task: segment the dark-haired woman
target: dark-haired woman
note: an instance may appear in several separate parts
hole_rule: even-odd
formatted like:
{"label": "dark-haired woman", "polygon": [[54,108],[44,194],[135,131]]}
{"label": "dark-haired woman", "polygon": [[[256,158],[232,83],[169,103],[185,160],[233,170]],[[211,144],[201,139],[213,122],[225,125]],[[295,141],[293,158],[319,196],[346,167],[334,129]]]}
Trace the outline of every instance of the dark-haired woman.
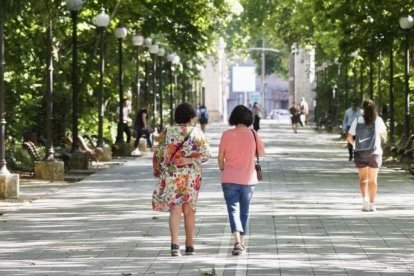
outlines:
{"label": "dark-haired woman", "polygon": [[151,134],[149,130],[148,119],[148,104],[144,103],[140,110],[138,112],[136,116],[135,123],[134,127],[136,132],[136,139],[134,143],[134,148],[138,148],[139,143],[140,139],[143,135],[145,135],[147,140],[147,144],[152,150],[153,146],[152,148]]}
{"label": "dark-haired woman", "polygon": [[367,139],[364,137],[362,138],[358,136],[356,129],[358,124],[364,124],[369,127],[375,127],[375,150],[368,152],[360,152],[356,151],[354,157],[354,161],[359,173],[359,177],[360,191],[363,202],[362,211],[376,211],[375,201],[377,192],[377,179],[378,171],[382,164],[382,156],[381,139],[385,141],[387,134],[386,127],[381,117],[379,117],[374,103],[372,100],[365,100],[362,105],[363,115],[356,118],[351,125],[347,137],[347,141],[352,144],[354,141],[353,137],[355,134],[355,142],[358,138],[360,141]]}
{"label": "dark-haired woman", "polygon": [[259,131],[260,127],[260,119],[262,118],[262,114],[257,102],[254,102],[253,107],[252,105],[253,122],[253,128],[255,131]]}
{"label": "dark-haired woman", "polygon": [[206,162],[210,157],[209,146],[202,131],[195,126],[196,111],[190,104],[186,103],[179,104],[175,111],[175,120],[176,124],[167,128],[160,136],[159,147],[154,153],[154,175],[160,178],[157,186],[153,194],[152,201],[153,209],[157,211],[170,211],[169,226],[171,238],[171,256],[180,256],[181,254],[179,243],[179,231],[181,214],[184,214],[185,234],[185,255],[194,255],[194,247],[193,242],[195,226],[195,215],[198,195],[201,184],[201,163]]}
{"label": "dark-haired woman", "polygon": [[231,229],[235,242],[232,255],[240,255],[245,251],[244,238],[247,233],[248,227],[250,201],[252,197],[255,185],[257,182],[257,174],[255,168],[255,155],[257,150],[260,157],[265,155],[264,144],[258,133],[250,128],[254,120],[252,112],[246,107],[242,105],[238,105],[233,110],[229,119],[229,124],[235,127],[223,132],[220,143],[218,159],[219,167],[222,172],[221,180],[222,184],[222,188],[227,207]]}

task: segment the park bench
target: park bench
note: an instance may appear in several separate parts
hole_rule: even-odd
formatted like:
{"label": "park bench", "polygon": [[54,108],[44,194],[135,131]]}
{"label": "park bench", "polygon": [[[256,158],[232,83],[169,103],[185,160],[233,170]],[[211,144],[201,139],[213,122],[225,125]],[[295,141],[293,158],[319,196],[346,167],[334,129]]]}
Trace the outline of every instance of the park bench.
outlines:
{"label": "park bench", "polygon": [[[22,148],[27,151],[33,162],[33,172],[34,170],[34,162],[36,162],[44,160],[46,158],[40,153],[40,149],[32,142],[30,141],[26,141],[22,143]],[[70,158],[70,154],[66,153],[56,154],[55,152],[54,156],[56,160],[59,160],[64,162],[64,166],[65,170],[70,170],[69,162]]]}

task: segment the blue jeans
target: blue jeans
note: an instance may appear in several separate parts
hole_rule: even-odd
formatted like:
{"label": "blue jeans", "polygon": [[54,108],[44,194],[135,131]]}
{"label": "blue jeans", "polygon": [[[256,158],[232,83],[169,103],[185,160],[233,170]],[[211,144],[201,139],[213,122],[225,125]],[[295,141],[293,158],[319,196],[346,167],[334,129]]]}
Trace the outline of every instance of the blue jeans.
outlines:
{"label": "blue jeans", "polygon": [[222,187],[227,207],[231,229],[231,233],[236,232],[234,231],[240,232],[241,235],[245,235],[247,232],[247,228],[249,217],[249,211],[250,201],[252,197],[254,191],[255,185],[244,185],[228,183],[223,183]]}

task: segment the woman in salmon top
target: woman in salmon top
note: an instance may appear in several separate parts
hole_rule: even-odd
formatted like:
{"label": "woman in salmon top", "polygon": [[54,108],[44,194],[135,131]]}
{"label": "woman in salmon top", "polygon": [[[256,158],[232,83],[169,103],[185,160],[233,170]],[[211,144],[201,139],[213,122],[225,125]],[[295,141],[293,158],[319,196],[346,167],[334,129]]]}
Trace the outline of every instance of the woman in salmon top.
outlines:
{"label": "woman in salmon top", "polygon": [[258,181],[255,166],[255,162],[256,146],[258,151],[259,156],[264,156],[265,154],[263,141],[256,132],[250,128],[253,122],[253,116],[251,111],[246,107],[242,105],[237,105],[231,113],[229,120],[229,124],[236,127],[231,129],[224,131],[221,138],[218,159],[219,167],[222,172],[221,182],[229,216],[231,231],[235,240],[234,248],[232,252],[233,255],[240,255],[245,251],[244,238],[247,232],[247,228],[249,217],[249,207],[254,188]]}

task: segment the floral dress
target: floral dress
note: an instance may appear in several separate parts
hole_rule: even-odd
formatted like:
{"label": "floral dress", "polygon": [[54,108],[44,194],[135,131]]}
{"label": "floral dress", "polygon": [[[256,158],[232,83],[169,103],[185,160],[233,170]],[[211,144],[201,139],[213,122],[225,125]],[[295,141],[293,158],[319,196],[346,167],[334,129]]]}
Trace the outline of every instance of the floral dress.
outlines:
{"label": "floral dress", "polygon": [[[202,131],[196,127],[180,125],[170,127],[160,135],[159,147],[154,153],[154,170],[158,165],[160,170],[159,181],[153,194],[152,199],[152,208],[157,211],[168,211],[176,205],[181,205],[188,202],[192,209],[196,209],[197,200],[202,178],[201,175],[201,163],[206,162],[210,157],[209,146]],[[181,157],[193,158],[193,164],[181,166],[177,166],[174,161]],[[184,140],[187,135],[190,135],[181,147],[170,160],[176,150]]]}

